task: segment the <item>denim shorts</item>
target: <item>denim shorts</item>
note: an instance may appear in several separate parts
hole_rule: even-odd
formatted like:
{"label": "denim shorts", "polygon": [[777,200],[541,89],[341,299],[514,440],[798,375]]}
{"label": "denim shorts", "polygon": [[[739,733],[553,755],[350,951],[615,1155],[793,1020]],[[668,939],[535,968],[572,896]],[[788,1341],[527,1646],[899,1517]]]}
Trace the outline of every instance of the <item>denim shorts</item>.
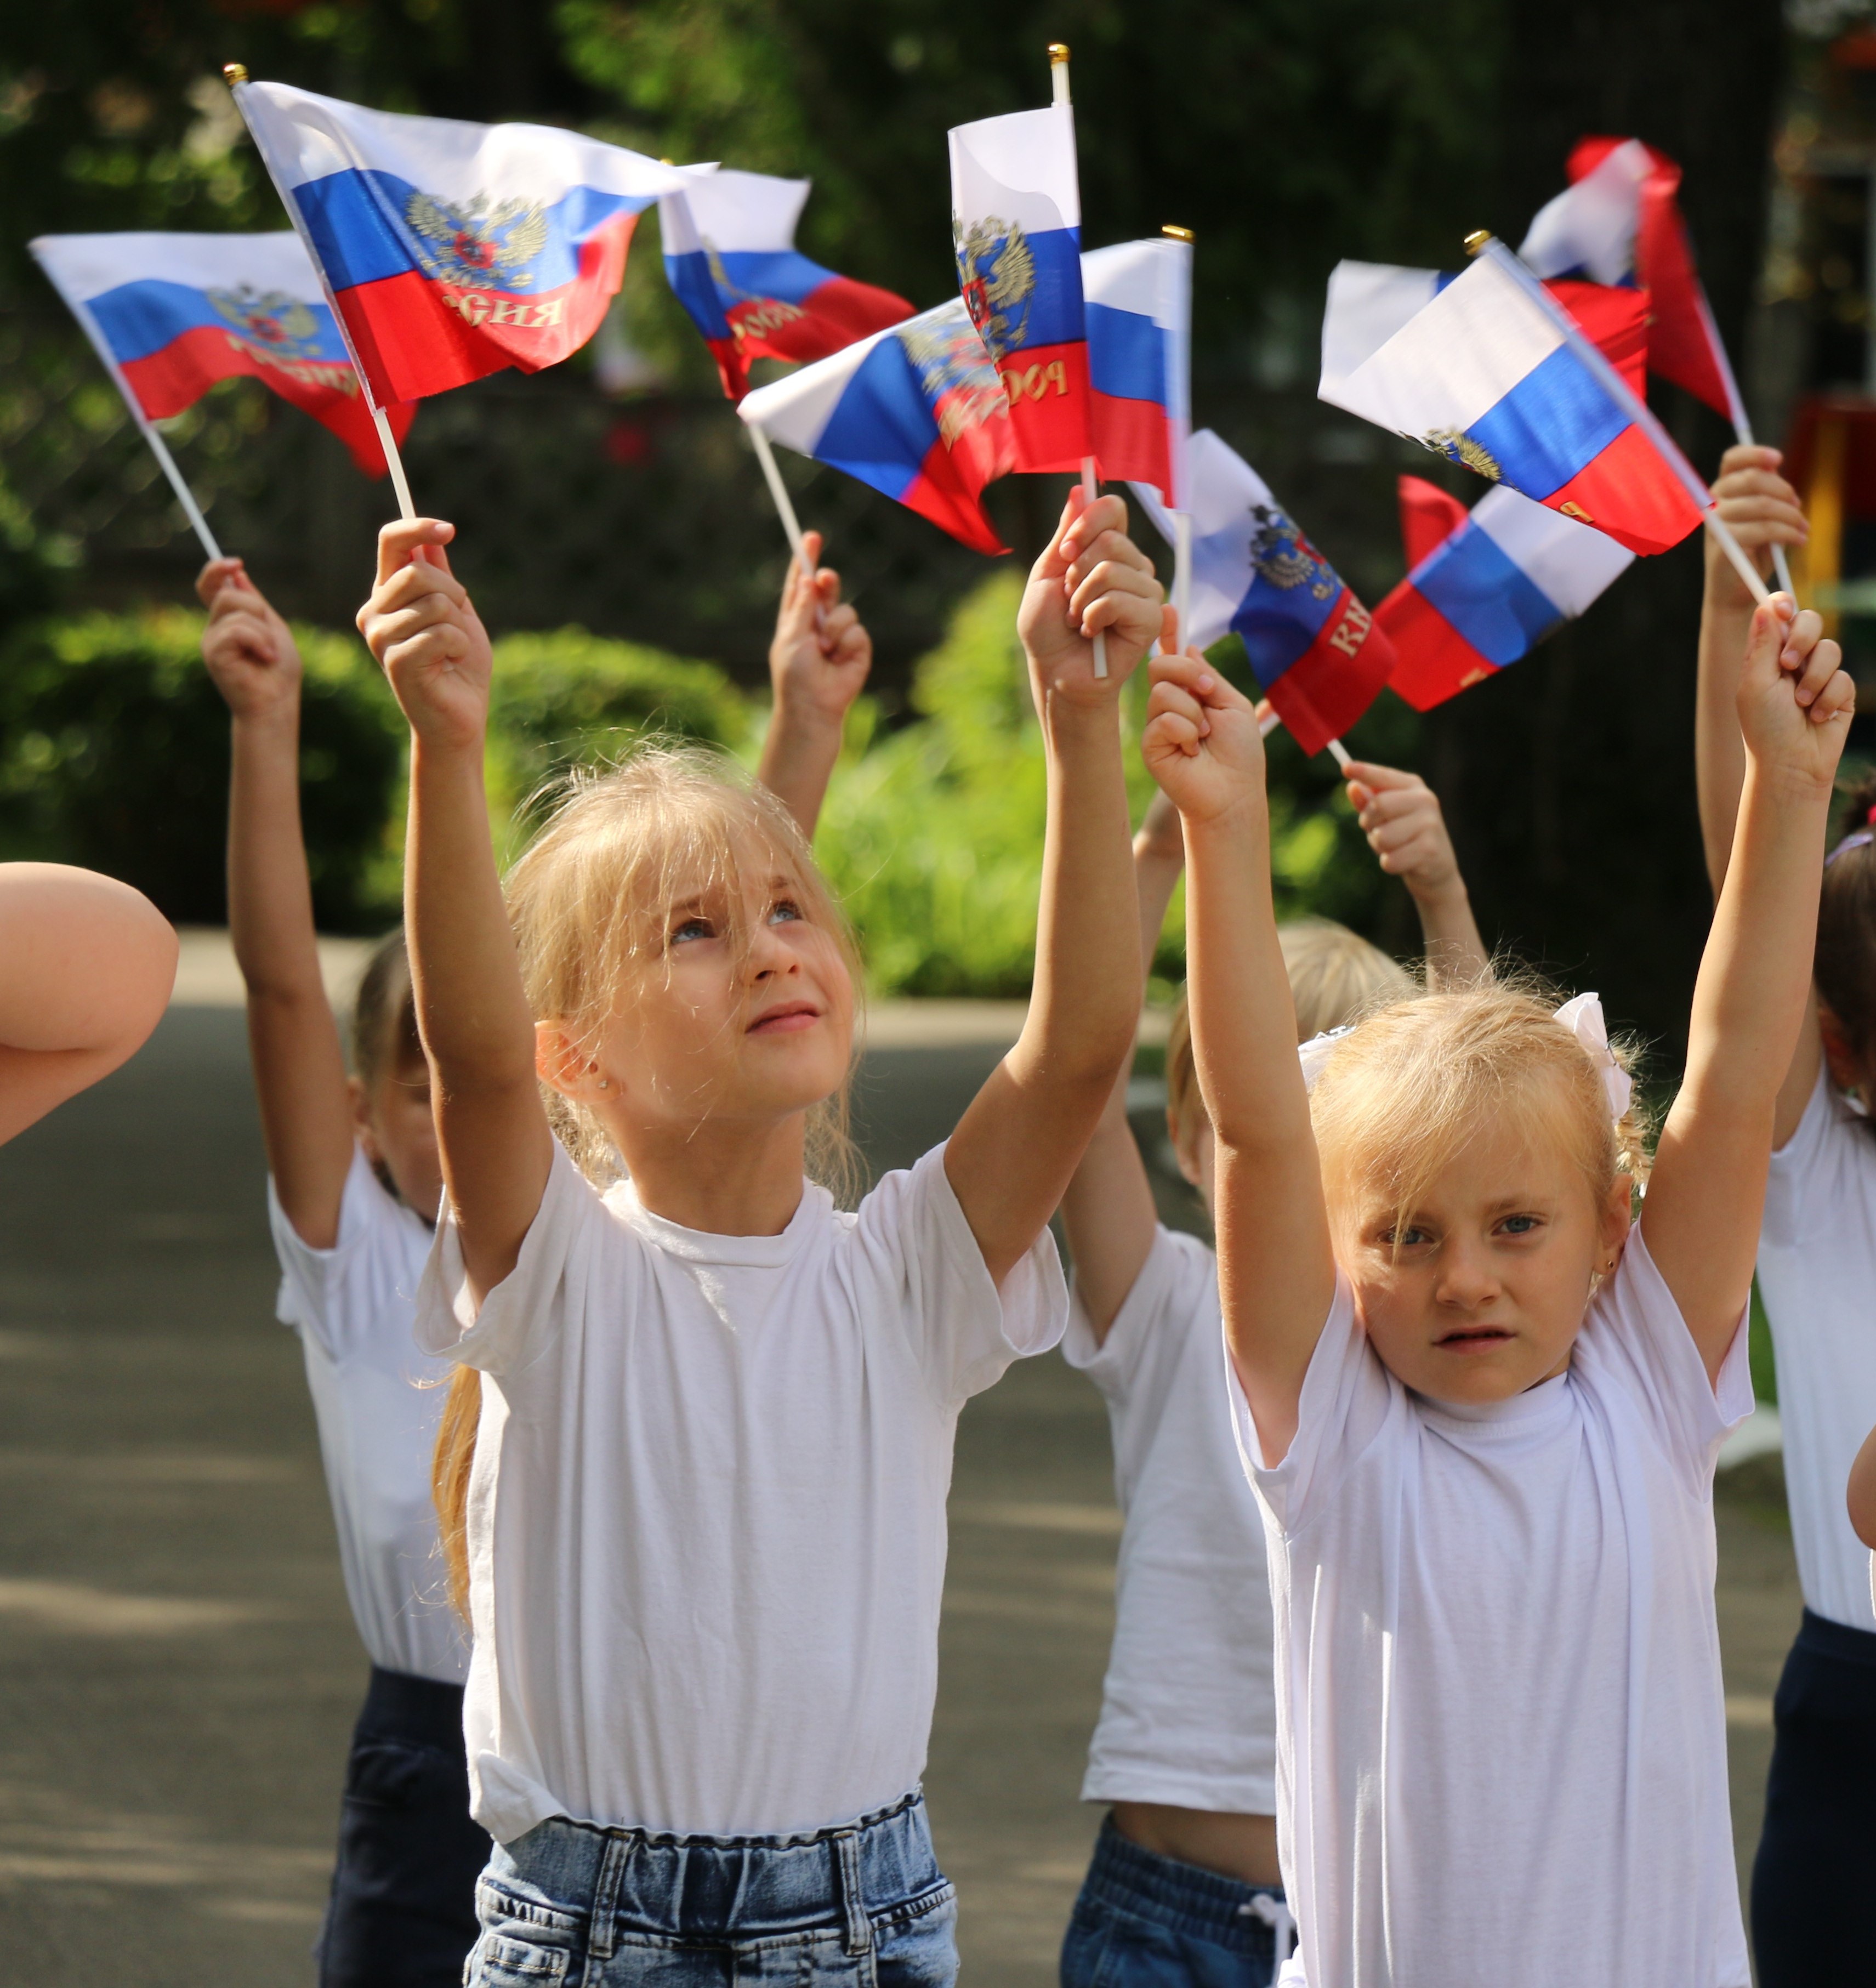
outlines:
{"label": "denim shorts", "polygon": [[1269,1988],[1279,1965],[1289,1955],[1290,1923],[1280,1890],[1252,1885],[1158,1855],[1121,1836],[1110,1817],[1104,1824],[1066,1935],[1060,1963],[1061,1988]]}
{"label": "denim shorts", "polygon": [[921,1794],[915,1790],[889,1809],[836,1827],[799,1836],[731,1838],[651,1834],[552,1818],[495,1851],[477,1888],[481,1931],[464,1976],[466,1988],[745,1988],[786,1983],[800,1988],[949,1988],[956,1976],[955,1893],[937,1865]]}

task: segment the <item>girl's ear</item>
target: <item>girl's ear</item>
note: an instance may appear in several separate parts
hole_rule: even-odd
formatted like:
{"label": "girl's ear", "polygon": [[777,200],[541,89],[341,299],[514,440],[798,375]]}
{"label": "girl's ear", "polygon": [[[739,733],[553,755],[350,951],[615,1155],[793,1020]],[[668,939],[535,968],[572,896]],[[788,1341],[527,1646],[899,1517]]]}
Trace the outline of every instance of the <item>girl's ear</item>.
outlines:
{"label": "girl's ear", "polygon": [[377,1168],[385,1164],[376,1134],[368,1090],[361,1078],[354,1073],[346,1078],[347,1094],[356,1138],[368,1161]]}
{"label": "girl's ear", "polygon": [[1820,1002],[1817,1012],[1824,1057],[1832,1081],[1841,1091],[1854,1092],[1864,1087],[1874,1073],[1865,1072],[1850,1041],[1847,1030],[1828,1006]]}
{"label": "girl's ear", "polygon": [[539,1080],[563,1096],[576,1101],[589,1100],[604,1088],[597,1066],[581,1043],[558,1022],[543,1020],[536,1023],[536,1068]]}
{"label": "girl's ear", "polygon": [[1615,1177],[1600,1211],[1598,1226],[1598,1270],[1612,1270],[1625,1246],[1633,1222],[1634,1178],[1628,1173],[1620,1173]]}

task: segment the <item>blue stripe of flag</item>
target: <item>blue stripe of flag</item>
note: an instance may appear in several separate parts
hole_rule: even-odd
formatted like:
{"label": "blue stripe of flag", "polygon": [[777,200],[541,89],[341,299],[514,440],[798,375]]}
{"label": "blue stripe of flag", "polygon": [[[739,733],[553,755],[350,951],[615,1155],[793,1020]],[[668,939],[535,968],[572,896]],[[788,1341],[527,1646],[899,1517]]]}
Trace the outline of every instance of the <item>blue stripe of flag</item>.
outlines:
{"label": "blue stripe of flag", "polygon": [[[447,262],[446,246],[416,235],[404,218],[411,196],[419,189],[384,171],[346,169],[293,190],[320,262],[336,291],[423,269],[419,252]],[[536,294],[559,289],[576,278],[580,246],[601,224],[621,211],[637,212],[651,202],[576,186],[544,210],[549,233],[545,247],[524,269],[492,276],[489,287],[512,293]]]}
{"label": "blue stripe of flag", "polygon": [[1631,424],[1628,418],[1567,345],[1554,350],[1470,427],[1467,432],[1495,459],[1504,481],[1526,495],[1542,501],[1573,480]]}
{"label": "blue stripe of flag", "polygon": [[1340,579],[1331,572],[1324,575],[1330,590],[1327,599],[1318,599],[1312,587],[1279,588],[1259,576],[1246,591],[1230,624],[1243,639],[1249,659],[1260,684],[1267,691],[1279,678],[1313,646],[1344,590]]}
{"label": "blue stripe of flag", "polygon": [[[114,357],[121,363],[129,363],[166,347],[184,333],[203,326],[235,330],[199,288],[149,278],[127,283],[89,300],[88,306]],[[323,304],[307,304],[318,327],[317,350],[308,352],[303,345],[298,348],[298,357],[344,361],[347,355],[329,309]]]}
{"label": "blue stripe of flag", "polygon": [[890,336],[880,339],[857,368],[837,402],[812,451],[815,459],[835,466],[897,501],[916,479],[938,436],[937,423],[899,340]]}
{"label": "blue stripe of flag", "polygon": [[1553,602],[1482,529],[1468,521],[1415,571],[1411,583],[1481,656],[1501,668],[1518,661],[1564,617]]}
{"label": "blue stripe of flag", "polygon": [[1090,381],[1095,390],[1112,397],[1167,405],[1171,335],[1147,315],[1089,301],[1084,307]]}

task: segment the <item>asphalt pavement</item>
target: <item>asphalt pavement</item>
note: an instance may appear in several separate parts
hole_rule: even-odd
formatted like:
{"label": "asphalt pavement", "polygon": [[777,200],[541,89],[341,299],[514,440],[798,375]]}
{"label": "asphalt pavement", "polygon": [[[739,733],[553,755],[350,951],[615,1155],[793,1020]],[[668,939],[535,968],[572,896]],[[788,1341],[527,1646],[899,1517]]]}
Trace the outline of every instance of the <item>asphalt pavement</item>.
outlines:
{"label": "asphalt pavement", "polygon": [[[272,1320],[275,1274],[264,1221],[262,1157],[237,1008],[180,1005],[127,1069],[0,1151],[0,1885],[5,1982],[160,1988],[305,1988],[327,1876],[346,1745],[367,1672],[345,1604],[297,1344]],[[1110,1636],[1117,1536],[1104,1412],[1091,1387],[1050,1355],[1021,1365],[965,1413],[958,1441],[939,1701],[927,1784],[941,1858],[961,1887],[965,1980],[987,1988],[1043,1988],[1098,1819],[1076,1799]],[[1783,1514],[1764,1474],[1722,1500],[1721,1608],[1742,1860],[1757,1831],[1773,1682],[1799,1610]],[[993,1027],[882,1030],[868,1058],[860,1087],[858,1128],[876,1168],[905,1163],[943,1136],[999,1053]]]}

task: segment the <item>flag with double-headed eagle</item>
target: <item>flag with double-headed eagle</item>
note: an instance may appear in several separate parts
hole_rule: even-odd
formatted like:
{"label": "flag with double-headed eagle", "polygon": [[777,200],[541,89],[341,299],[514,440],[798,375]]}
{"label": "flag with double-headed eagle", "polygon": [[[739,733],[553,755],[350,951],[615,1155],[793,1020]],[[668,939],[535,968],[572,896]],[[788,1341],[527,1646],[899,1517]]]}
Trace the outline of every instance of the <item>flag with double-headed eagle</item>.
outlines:
{"label": "flag with double-headed eagle", "polygon": [[[127,401],[151,421],[180,414],[222,379],[252,376],[327,427],[344,442],[360,470],[375,478],[386,474],[384,454],[344,342],[304,246],[292,232],[255,234],[131,232],[39,237],[31,250],[78,320]],[[401,442],[416,411],[407,403],[387,409],[394,438]]]}
{"label": "flag with double-headed eagle", "polygon": [[1019,471],[1077,471],[1093,450],[1082,274],[1077,166],[1072,107],[1061,104],[955,127],[949,133],[954,243],[963,302],[1005,385]]}
{"label": "flag with double-headed eagle", "polygon": [[562,130],[521,123],[488,125],[375,111],[273,83],[241,83],[233,93],[286,208],[320,275],[370,393],[380,406],[442,392],[511,366],[529,372],[563,360],[594,334],[620,284],[633,227],[645,207],[684,184],[678,171],[636,153]]}
{"label": "flag with double-headed eagle", "polygon": [[812,182],[739,171],[691,167],[684,192],[665,195],[658,204],[664,268],[672,291],[702,333],[729,398],[739,401],[749,390],[748,363],[758,357],[796,362],[814,361],[913,316],[914,306],[894,293],[841,276],[809,259],[794,247],[794,233]]}
{"label": "flag with double-headed eagle", "polygon": [[1682,171],[1674,161],[1638,140],[1599,137],[1580,140],[1567,162],[1570,187],[1536,215],[1519,253],[1542,276],[1582,275],[1600,284],[1633,286],[1646,292],[1650,306],[1647,333],[1647,368],[1651,373],[1681,387],[1732,422],[1744,440],[1750,432],[1738,385],[1695,264],[1691,242],[1678,201]]}
{"label": "flag with double-headed eagle", "polygon": [[959,299],[953,299],[749,394],[738,406],[743,421],[802,455],[840,469],[913,510],[973,549],[993,555],[1007,551],[981,503],[982,489],[1016,465],[1010,411],[997,371]]}
{"label": "flag with double-headed eagle", "polygon": [[1434,272],[1344,262],[1330,276],[1318,397],[1399,434],[1646,555],[1665,552],[1699,526],[1713,502],[1705,486],[1631,384],[1540,280],[1499,243],[1489,241],[1464,273],[1448,279]]}
{"label": "flag with double-headed eagle", "polygon": [[[1232,631],[1239,634],[1259,685],[1279,718],[1306,752],[1313,755],[1340,737],[1366,712],[1395,668],[1394,650],[1367,610],[1279,505],[1258,473],[1213,431],[1204,429],[1190,438],[1185,508],[1193,522],[1191,626],[1185,640],[1204,648]],[[1134,493],[1170,543],[1174,523],[1157,488],[1136,482]]]}

